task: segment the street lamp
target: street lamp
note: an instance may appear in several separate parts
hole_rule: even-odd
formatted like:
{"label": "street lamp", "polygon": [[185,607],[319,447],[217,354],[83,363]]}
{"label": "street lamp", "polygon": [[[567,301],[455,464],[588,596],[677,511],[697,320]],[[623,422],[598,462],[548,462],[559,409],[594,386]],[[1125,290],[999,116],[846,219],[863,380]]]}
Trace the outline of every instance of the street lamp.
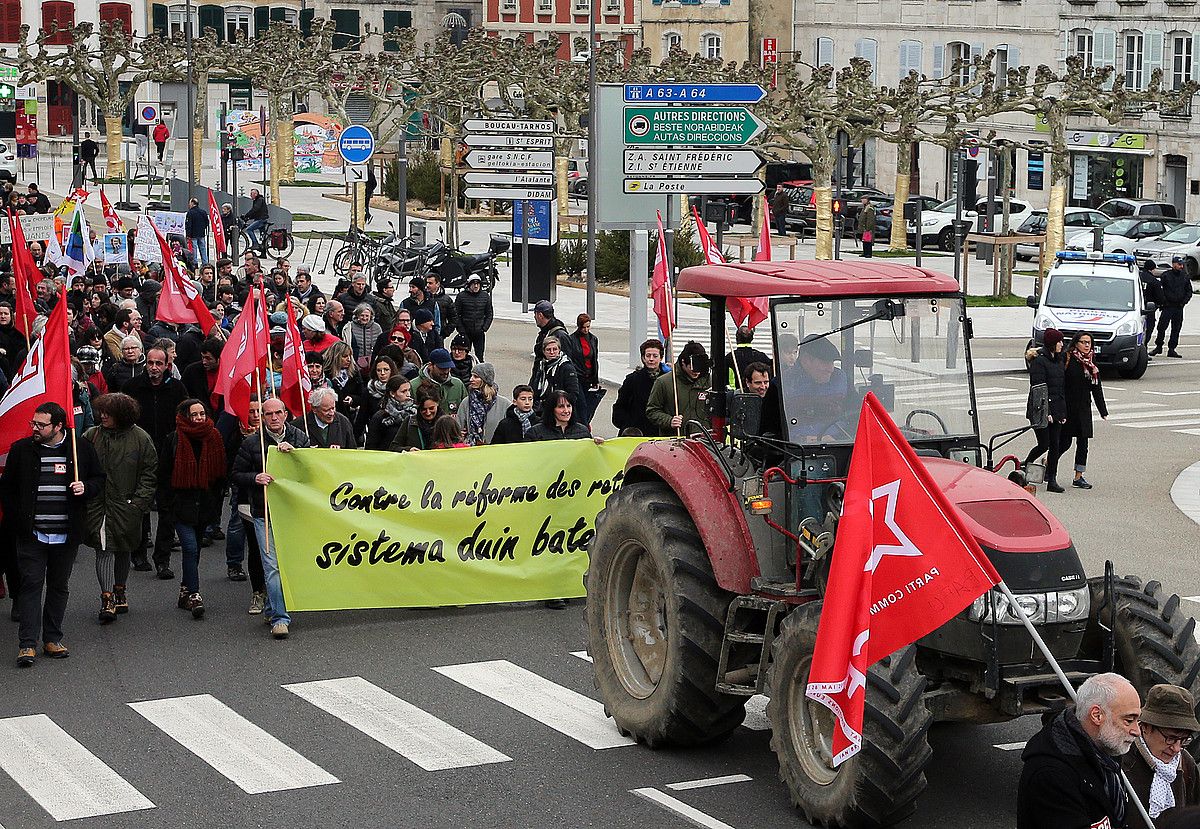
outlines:
{"label": "street lamp", "polygon": [[590,0],[589,11],[588,87],[589,91],[588,124],[588,204],[587,208],[588,214],[587,229],[588,239],[586,267],[587,271],[586,306],[588,315],[594,319],[596,315],[596,241],[598,204],[597,170],[592,168],[593,152],[596,145],[597,86],[596,79],[597,26],[596,19],[596,0]]}
{"label": "street lamp", "polygon": [[185,9],[186,31],[187,97],[187,117],[185,123],[187,131],[187,149],[188,191],[189,199],[194,195],[195,183],[195,172],[194,123],[195,115],[194,111],[193,44],[192,0],[187,0]]}

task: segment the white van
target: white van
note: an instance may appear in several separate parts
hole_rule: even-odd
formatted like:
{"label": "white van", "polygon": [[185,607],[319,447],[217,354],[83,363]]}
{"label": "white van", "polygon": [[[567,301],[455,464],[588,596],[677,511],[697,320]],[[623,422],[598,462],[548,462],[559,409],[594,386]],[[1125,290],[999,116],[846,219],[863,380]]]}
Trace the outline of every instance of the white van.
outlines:
{"label": "white van", "polygon": [[1085,332],[1091,334],[1094,342],[1094,360],[1098,366],[1116,368],[1122,377],[1136,379],[1144,375],[1149,362],[1145,314],[1153,309],[1153,303],[1145,303],[1140,277],[1134,257],[1126,254],[1107,254],[1066,251],[1058,253],[1045,282],[1042,296],[1029,296],[1026,303],[1035,310],[1031,343],[1040,346],[1045,329],[1056,328],[1062,332],[1068,345],[1074,336]]}

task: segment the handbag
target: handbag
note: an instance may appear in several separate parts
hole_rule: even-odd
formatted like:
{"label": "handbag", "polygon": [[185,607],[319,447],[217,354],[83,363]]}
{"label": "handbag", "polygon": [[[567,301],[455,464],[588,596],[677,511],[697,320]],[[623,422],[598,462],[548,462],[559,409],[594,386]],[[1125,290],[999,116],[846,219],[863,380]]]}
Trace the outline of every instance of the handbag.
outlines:
{"label": "handbag", "polygon": [[1047,383],[1040,383],[1030,387],[1029,395],[1027,401],[1026,418],[1035,429],[1046,428],[1049,422],[1048,391]]}

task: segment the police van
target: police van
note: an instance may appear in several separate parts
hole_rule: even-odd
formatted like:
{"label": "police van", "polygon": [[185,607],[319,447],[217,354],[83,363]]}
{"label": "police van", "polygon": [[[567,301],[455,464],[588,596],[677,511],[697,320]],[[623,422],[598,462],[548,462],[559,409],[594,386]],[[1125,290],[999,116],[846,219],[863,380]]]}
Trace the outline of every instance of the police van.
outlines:
{"label": "police van", "polygon": [[1077,334],[1086,333],[1093,335],[1094,359],[1097,366],[1115,368],[1123,378],[1136,379],[1143,376],[1149,363],[1146,326],[1148,313],[1154,310],[1154,304],[1145,301],[1135,257],[1125,254],[1065,251],[1057,254],[1054,264],[1044,282],[1041,296],[1029,296],[1026,303],[1035,310],[1030,345],[1041,345],[1045,329],[1055,328],[1062,332],[1068,345]]}

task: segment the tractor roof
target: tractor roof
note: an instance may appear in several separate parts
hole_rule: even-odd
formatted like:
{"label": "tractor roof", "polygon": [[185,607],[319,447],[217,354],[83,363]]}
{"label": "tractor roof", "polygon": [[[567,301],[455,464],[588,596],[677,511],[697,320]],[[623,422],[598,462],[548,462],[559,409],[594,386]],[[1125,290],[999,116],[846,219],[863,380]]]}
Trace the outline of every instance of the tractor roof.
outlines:
{"label": "tractor roof", "polygon": [[678,289],[710,296],[732,296],[745,297],[790,296],[813,298],[871,295],[889,296],[957,292],[960,288],[952,277],[928,269],[892,263],[868,261],[796,260],[773,262],[753,262],[696,266],[683,269],[678,281]]}

